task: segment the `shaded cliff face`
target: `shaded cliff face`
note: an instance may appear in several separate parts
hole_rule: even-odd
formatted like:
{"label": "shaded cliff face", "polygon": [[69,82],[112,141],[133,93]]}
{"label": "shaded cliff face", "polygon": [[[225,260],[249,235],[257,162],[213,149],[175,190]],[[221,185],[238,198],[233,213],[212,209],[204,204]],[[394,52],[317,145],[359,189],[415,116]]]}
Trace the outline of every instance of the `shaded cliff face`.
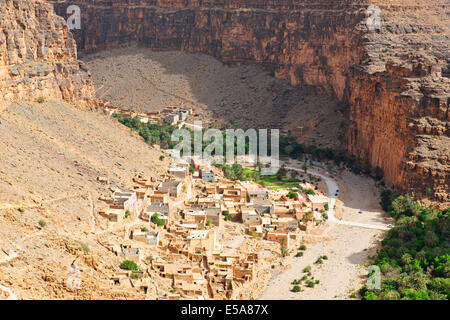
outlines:
{"label": "shaded cliff face", "polygon": [[[449,3],[445,0],[400,0],[380,1],[349,0],[335,1],[324,0],[306,1],[302,0],[266,1],[220,0],[216,1],[196,0],[125,0],[117,1],[95,0],[75,0],[66,2],[53,2],[58,14],[66,16],[67,5],[74,4],[80,5],[82,17],[81,29],[74,32],[80,51],[90,52],[135,42],[157,49],[179,50],[209,54],[230,65],[258,62],[274,72],[276,77],[286,79],[292,84],[337,97],[347,109],[347,138],[343,143],[348,150],[384,170],[387,183],[419,197],[429,196],[443,203],[450,202],[448,193],[450,183],[449,144],[449,30],[445,23],[448,19]],[[381,8],[381,29],[371,32],[366,25],[366,9],[373,3]]]}
{"label": "shaded cliff face", "polygon": [[63,19],[54,13],[53,7],[49,4],[38,1],[22,0],[0,0],[0,110],[8,106],[10,102],[22,100],[35,100],[39,98],[63,100],[77,104],[81,107],[87,107],[94,94],[89,73],[82,62],[77,60],[77,53],[76,44]]}

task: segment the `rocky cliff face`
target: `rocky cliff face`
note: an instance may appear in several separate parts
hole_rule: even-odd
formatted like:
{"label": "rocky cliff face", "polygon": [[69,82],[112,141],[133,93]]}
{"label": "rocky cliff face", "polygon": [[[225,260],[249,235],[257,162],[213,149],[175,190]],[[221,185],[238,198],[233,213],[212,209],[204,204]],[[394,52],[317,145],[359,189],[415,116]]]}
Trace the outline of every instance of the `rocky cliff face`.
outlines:
{"label": "rocky cliff face", "polygon": [[[68,2],[54,2],[57,13],[65,17],[67,5],[78,4],[82,11],[81,30],[73,31],[80,50],[87,52],[106,49],[133,42],[137,42],[155,49],[168,49],[207,53],[226,63],[234,65],[258,62],[274,72],[277,77],[289,80],[292,84],[337,97],[347,109],[347,136],[344,146],[353,153],[384,169],[386,183],[419,197],[428,196],[448,205],[450,180],[449,147],[449,73],[450,69],[448,15],[450,4],[445,0],[334,0],[254,0],[250,2],[242,0],[75,0]],[[366,27],[367,9],[370,4],[378,5],[381,11],[381,28],[371,31]]]}
{"label": "rocky cliff face", "polygon": [[50,4],[38,1],[24,0],[0,0],[0,110],[13,101],[24,100],[35,100],[41,98],[63,100],[77,104],[81,107],[87,107],[94,94],[89,73],[82,62],[77,60],[77,53],[76,44],[63,19],[55,14],[53,8]]}

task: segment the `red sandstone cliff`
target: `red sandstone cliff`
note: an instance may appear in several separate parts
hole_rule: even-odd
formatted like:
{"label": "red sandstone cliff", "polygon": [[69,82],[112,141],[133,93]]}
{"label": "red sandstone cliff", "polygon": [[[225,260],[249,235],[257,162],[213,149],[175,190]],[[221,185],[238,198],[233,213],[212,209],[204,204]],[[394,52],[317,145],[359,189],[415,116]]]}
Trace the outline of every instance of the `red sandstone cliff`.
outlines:
{"label": "red sandstone cliff", "polygon": [[[426,193],[442,203],[449,203],[450,175],[450,140],[449,123],[450,69],[448,15],[450,5],[447,0],[391,0],[387,1],[343,0],[254,0],[250,1],[238,0],[74,0],[69,3],[80,5],[82,14],[82,29],[74,32],[80,50],[87,52],[106,49],[135,41],[155,49],[171,49],[210,54],[228,64],[259,63],[274,71],[277,77],[287,79],[294,85],[335,96],[347,107],[347,138],[344,144],[349,151],[384,169],[386,182],[421,198]],[[366,9],[372,3],[381,8],[381,29],[370,32],[366,25]],[[57,12],[65,17],[69,2],[54,2]]]}
{"label": "red sandstone cliff", "polygon": [[40,1],[22,0],[0,0],[0,110],[8,105],[11,101],[20,100],[35,100],[42,96],[47,99],[65,100],[77,104],[81,107],[86,107],[94,96],[94,92],[88,71],[82,62],[77,60],[77,53],[76,44],[63,19],[55,14],[51,5]]}

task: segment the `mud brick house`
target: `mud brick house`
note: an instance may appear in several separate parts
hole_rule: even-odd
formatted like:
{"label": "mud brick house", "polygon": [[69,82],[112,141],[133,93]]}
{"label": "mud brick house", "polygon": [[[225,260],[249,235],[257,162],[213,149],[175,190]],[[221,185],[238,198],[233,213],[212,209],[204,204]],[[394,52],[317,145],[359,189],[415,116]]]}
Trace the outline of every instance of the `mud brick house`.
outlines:
{"label": "mud brick house", "polygon": [[204,227],[206,222],[206,214],[204,210],[188,210],[190,211],[183,212],[183,219],[184,217],[183,223],[188,224],[196,224],[201,227]]}
{"label": "mud brick house", "polygon": [[246,203],[247,197],[247,195],[245,189],[238,185],[230,184],[226,184],[228,185],[221,185],[219,186],[219,190],[223,195],[223,199],[226,201],[231,201],[235,202]]}
{"label": "mud brick house", "polygon": [[275,210],[274,212],[275,207],[274,204],[267,204],[261,205],[249,204],[249,207],[251,207],[255,209],[259,214],[267,214],[271,215],[274,214]]}
{"label": "mud brick house", "polygon": [[165,192],[168,192],[171,197],[173,197],[177,198],[181,193],[182,186],[182,182],[180,181],[165,181],[167,182],[162,182],[158,185],[157,190]]}
{"label": "mud brick house", "polygon": [[136,248],[134,247],[130,244],[122,244],[121,247],[121,251],[120,255],[126,260],[131,260],[139,264],[139,263],[141,259],[141,253],[139,248]]}
{"label": "mud brick house", "polygon": [[219,245],[216,238],[216,232],[213,228],[209,230],[191,230],[189,234],[186,238],[188,242],[189,250],[191,252],[196,252],[200,251],[206,253],[210,253],[214,251],[219,248]]}
{"label": "mud brick house", "polygon": [[157,246],[159,244],[160,238],[160,234],[159,232],[147,231],[143,231],[139,229],[135,230],[131,230],[131,239],[145,243],[145,244]]}
{"label": "mud brick house", "polygon": [[167,122],[171,124],[175,124],[179,121],[179,117],[178,113],[171,113],[167,115],[166,115],[164,119]]}
{"label": "mud brick house", "polygon": [[154,189],[153,193],[148,196],[148,198],[150,201],[151,202],[164,203],[168,203],[169,199],[169,193],[167,192],[155,190]]}
{"label": "mud brick house", "polygon": [[114,192],[113,197],[113,203],[110,208],[124,209],[126,212],[127,210],[132,213],[136,213],[138,210],[138,204],[136,192],[123,192],[119,190],[118,190]]}
{"label": "mud brick house", "polygon": [[324,209],[325,209],[325,204],[328,203],[328,198],[325,196],[321,194],[312,195],[308,194],[307,197],[310,202],[311,202],[312,208],[313,210],[318,211]]}
{"label": "mud brick house", "polygon": [[170,209],[170,205],[168,203],[152,202],[150,203],[149,203],[144,211],[141,215],[141,219],[145,220],[146,221],[150,221],[152,216],[156,213],[157,213],[160,219],[163,219],[168,220],[169,213]]}
{"label": "mud brick house", "polygon": [[255,204],[268,204],[270,203],[269,198],[269,191],[258,184],[250,181],[238,181],[237,183],[242,186],[245,190],[247,194],[247,200],[252,203]]}
{"label": "mud brick house", "polygon": [[288,248],[290,248],[290,234],[289,232],[285,233],[277,232],[268,232],[266,238],[266,240],[280,243],[280,245],[284,245]]}
{"label": "mud brick house", "polygon": [[253,262],[247,261],[246,262],[242,262],[237,265],[233,266],[233,280],[239,282],[244,283],[242,282],[252,281],[255,273],[255,266]]}
{"label": "mud brick house", "polygon": [[125,214],[125,210],[121,209],[109,208],[104,213],[104,215],[103,212],[100,212],[101,215],[103,215],[110,220],[110,221],[115,222],[119,222],[123,220]]}
{"label": "mud brick house", "polygon": [[254,208],[248,207],[241,206],[241,213],[242,221],[243,223],[248,225],[259,224],[261,223],[261,218],[257,211]]}
{"label": "mud brick house", "polygon": [[219,208],[206,208],[205,211],[206,217],[206,221],[210,221],[211,225],[218,227],[222,226],[221,225],[222,220],[221,217],[221,209]]}
{"label": "mud brick house", "polygon": [[169,173],[174,176],[181,179],[185,179],[188,176],[189,172],[187,167],[174,167],[169,169]]}

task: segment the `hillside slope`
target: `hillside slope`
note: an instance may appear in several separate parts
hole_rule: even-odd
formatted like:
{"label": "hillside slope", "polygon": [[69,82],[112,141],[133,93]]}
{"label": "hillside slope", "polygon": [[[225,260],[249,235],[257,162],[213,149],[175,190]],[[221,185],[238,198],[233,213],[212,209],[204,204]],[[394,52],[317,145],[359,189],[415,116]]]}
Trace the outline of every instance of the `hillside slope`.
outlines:
{"label": "hillside slope", "polygon": [[[136,172],[142,172],[149,176],[157,176],[167,163],[159,160],[159,151],[153,150],[138,137],[132,135],[112,119],[90,111],[83,111],[65,104],[51,102],[43,104],[16,103],[0,113],[0,226],[0,266],[0,284],[10,287],[20,298],[84,298],[139,297],[137,291],[118,290],[110,287],[109,277],[114,270],[118,270],[121,260],[101,245],[96,234],[102,230],[98,218],[94,218],[94,213],[102,204],[98,199],[99,195],[111,195],[111,189],[131,187],[132,178]],[[67,289],[68,268],[74,260],[82,270],[83,289],[73,292]],[[17,252],[18,257],[8,260],[4,252]],[[104,185],[97,181],[98,176],[107,177],[110,182]],[[84,252],[77,240],[89,246],[90,252]],[[39,219],[47,222],[46,228],[39,228]]]}

